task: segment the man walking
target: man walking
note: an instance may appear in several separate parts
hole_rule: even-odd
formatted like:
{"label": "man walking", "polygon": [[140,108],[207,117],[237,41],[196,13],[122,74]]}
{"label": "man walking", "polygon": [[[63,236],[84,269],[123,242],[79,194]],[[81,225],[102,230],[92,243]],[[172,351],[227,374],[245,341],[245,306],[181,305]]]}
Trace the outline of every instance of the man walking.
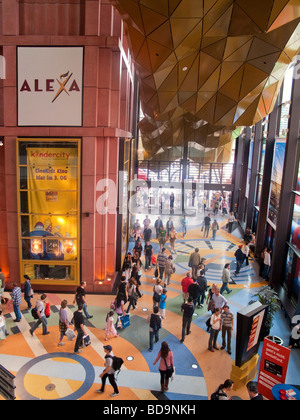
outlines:
{"label": "man walking", "polygon": [[200,292],[198,300],[198,307],[202,308],[204,303],[205,295],[205,293],[207,289],[207,281],[204,275],[204,270],[200,270],[200,273],[197,279],[197,282],[200,288]]}
{"label": "man walking", "polygon": [[147,240],[144,248],[145,260],[145,270],[146,272],[151,265],[152,258],[153,252],[153,248],[149,241],[150,240]]}
{"label": "man walking", "polygon": [[154,337],[155,339],[156,344],[159,340],[159,330],[161,329],[162,325],[162,321],[161,316],[157,313],[159,312],[159,308],[160,307],[156,306],[153,309],[153,313],[149,315],[147,321],[149,324],[149,351],[152,352],[153,350],[153,341]]}
{"label": "man walking", "polygon": [[104,393],[105,385],[107,377],[114,390],[114,392],[109,396],[114,397],[120,394],[115,380],[115,371],[113,368],[113,358],[114,356],[112,350],[112,346],[108,345],[107,345],[102,348],[104,348],[105,356],[105,367],[104,371],[100,374],[100,377],[102,381],[102,387],[96,392],[103,393]]}
{"label": "man walking", "polygon": [[166,262],[168,258],[166,254],[165,253],[166,248],[162,248],[161,252],[158,255],[157,260],[157,264],[159,271],[159,276],[162,281],[164,273],[165,270]]}
{"label": "man walking", "polygon": [[236,250],[234,256],[235,254],[236,260],[236,269],[234,273],[234,275],[238,275],[243,264],[245,258],[245,254],[242,251],[242,249],[243,245],[239,245],[238,249]]}
{"label": "man walking", "polygon": [[225,305],[223,311],[221,315],[222,323],[222,345],[221,350],[225,349],[226,347],[226,334],[227,336],[227,350],[228,354],[231,354],[231,340],[234,324],[234,316],[229,310],[229,306]]}
{"label": "man walking", "polygon": [[93,316],[88,313],[87,309],[86,292],[85,293],[86,282],[82,281],[81,281],[80,285],[76,290],[76,292],[73,303],[74,304],[76,300],[77,305],[82,304],[84,313],[87,319],[93,318]]}
{"label": "man walking", "polygon": [[87,334],[85,330],[84,323],[83,308],[83,304],[79,302],[78,306],[78,310],[74,312],[74,325],[75,329],[77,332],[77,338],[75,344],[74,353],[80,353],[83,351],[79,348],[84,346],[83,345],[83,337]]}
{"label": "man walking", "polygon": [[37,300],[35,309],[36,308],[38,319],[34,326],[29,330],[30,334],[33,335],[33,332],[38,328],[41,323],[42,325],[43,331],[43,335],[47,335],[51,333],[47,331],[47,319],[45,313],[45,306],[44,302],[47,297],[47,295],[46,294],[42,294],[40,299]]}
{"label": "man walking", "polygon": [[160,217],[159,215],[156,221],[155,220],[155,225],[154,225],[156,232],[156,239],[160,238],[159,237],[160,228],[163,226],[162,221],[160,218]]}
{"label": "man walking", "polygon": [[21,313],[19,307],[21,304],[21,296],[22,294],[20,286],[19,288],[16,282],[14,282],[13,285],[13,289],[11,295],[11,297],[16,318],[15,318],[14,322],[20,322],[21,318]]}
{"label": "man walking", "polygon": [[221,296],[225,290],[226,290],[229,295],[232,291],[233,290],[229,289],[228,284],[229,284],[231,279],[230,272],[230,263],[226,263],[223,269],[222,274],[222,286],[220,292]]}
{"label": "man walking", "polygon": [[196,306],[196,304],[198,299],[200,295],[200,288],[196,280],[197,279],[193,279],[193,283],[188,287],[188,291],[189,297],[191,297],[194,304],[194,309]]}
{"label": "man walking", "polygon": [[211,221],[210,214],[206,215],[208,216],[205,216],[203,223],[204,223],[204,236],[202,237],[208,237]]}
{"label": "man walking", "polygon": [[201,260],[201,258],[198,247],[197,249],[196,247],[195,250],[190,256],[188,265],[191,267],[192,267],[192,278],[195,279],[197,278],[197,271],[199,267]]}
{"label": "man walking", "polygon": [[189,297],[187,302],[182,304],[181,309],[183,313],[182,326],[182,335],[181,342],[184,342],[185,336],[185,335],[189,335],[191,333],[190,329],[192,318],[194,311],[194,305],[192,297]]}

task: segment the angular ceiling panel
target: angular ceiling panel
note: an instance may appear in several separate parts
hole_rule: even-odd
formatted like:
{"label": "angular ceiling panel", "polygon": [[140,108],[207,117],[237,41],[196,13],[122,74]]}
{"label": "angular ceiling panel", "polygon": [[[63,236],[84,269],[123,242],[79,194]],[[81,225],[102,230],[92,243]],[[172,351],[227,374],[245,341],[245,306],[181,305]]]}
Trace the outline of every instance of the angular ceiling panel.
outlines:
{"label": "angular ceiling panel", "polygon": [[[176,149],[187,141],[192,141],[199,145],[195,151],[217,148],[221,150],[214,155],[220,160],[229,153],[224,151],[225,144],[233,139],[231,133],[237,126],[250,126],[271,112],[276,100],[284,74],[290,63],[300,50],[300,0],[114,0],[110,0],[120,13],[125,23],[125,29],[140,85],[141,104],[145,117],[139,124],[147,159],[174,155],[168,149],[176,144]],[[213,135],[221,130],[225,136]]]}

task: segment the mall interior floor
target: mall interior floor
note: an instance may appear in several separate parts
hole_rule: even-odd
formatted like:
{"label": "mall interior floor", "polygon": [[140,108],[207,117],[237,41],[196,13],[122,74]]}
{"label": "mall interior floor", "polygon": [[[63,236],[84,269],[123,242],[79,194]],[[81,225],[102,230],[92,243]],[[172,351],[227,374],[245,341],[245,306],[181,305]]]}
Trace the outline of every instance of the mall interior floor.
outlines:
{"label": "mall interior floor", "polygon": [[[215,241],[211,237],[211,232],[208,238],[203,238],[202,225],[203,216],[188,219],[188,231],[184,239],[181,230],[180,216],[173,217],[178,236],[173,256],[176,268],[168,287],[166,313],[159,335],[160,341],[154,345],[153,352],[149,352],[149,325],[146,320],[152,309],[152,299],[154,279],[154,268],[143,270],[140,290],[143,295],[138,301],[138,307],[130,312],[130,326],[120,331],[118,337],[105,341],[105,320],[111,303],[114,299],[114,295],[87,295],[88,311],[94,317],[85,321],[91,340],[91,345],[83,349],[81,354],[74,354],[74,342],[64,339],[65,346],[59,346],[58,313],[62,299],[68,300],[69,321],[77,307],[73,303],[74,295],[59,293],[48,293],[47,298],[51,305],[51,315],[48,319],[48,327],[49,335],[42,336],[42,328],[38,328],[32,337],[29,332],[30,327],[34,321],[23,299],[21,305],[22,317],[21,322],[15,324],[12,306],[4,305],[3,309],[6,316],[6,325],[10,336],[0,341],[0,363],[15,376],[15,395],[18,400],[40,399],[53,400],[58,399],[111,400],[112,386],[108,382],[104,394],[95,393],[100,386],[101,380],[98,375],[103,371],[104,355],[103,345],[111,344],[114,354],[123,358],[124,363],[117,380],[120,393],[113,400],[207,400],[220,384],[230,377],[232,366],[235,360],[235,349],[236,327],[233,334],[231,356],[224,349],[212,353],[208,351],[208,334],[206,330],[206,321],[210,316],[205,303],[203,308],[196,308],[192,323],[191,334],[181,343],[182,314],[180,308],[182,303],[181,280],[189,269],[188,264],[189,255],[197,246],[200,250],[201,257],[205,257],[207,270],[206,276],[209,284],[216,283],[221,285],[221,272],[226,262],[230,262],[232,273],[235,268],[234,252],[242,240],[238,229],[229,234],[226,228],[226,218],[220,215],[216,216],[220,226]],[[240,274],[234,278],[236,284],[230,285],[232,293],[225,295],[231,310],[234,314],[247,305],[256,291],[266,283],[258,275],[258,264],[251,257],[249,266],[243,267]],[[174,355],[175,377],[164,394],[160,393],[160,380],[158,365],[153,365],[162,341],[167,341]],[[286,383],[300,385],[300,352],[296,349],[292,349]],[[271,333],[284,339],[284,345],[288,345],[290,333],[289,322],[279,309]],[[250,399],[245,386],[230,392],[231,396],[245,400]],[[157,240],[152,239],[154,254],[158,253],[159,247]],[[152,227],[156,219],[157,215],[149,215]],[[140,214],[138,220],[143,221],[144,215]],[[221,334],[217,343],[221,347]],[[167,254],[171,252],[167,242]],[[35,294],[33,304],[39,296]],[[130,250],[134,243],[130,241]],[[169,217],[163,216],[166,222]]]}

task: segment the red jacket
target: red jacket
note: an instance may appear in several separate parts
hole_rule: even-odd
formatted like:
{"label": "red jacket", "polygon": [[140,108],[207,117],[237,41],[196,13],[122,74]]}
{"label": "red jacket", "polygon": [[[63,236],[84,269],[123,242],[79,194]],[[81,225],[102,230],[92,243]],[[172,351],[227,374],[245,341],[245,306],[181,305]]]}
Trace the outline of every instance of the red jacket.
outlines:
{"label": "red jacket", "polygon": [[193,283],[193,279],[189,277],[185,277],[181,282],[182,290],[183,293],[187,293],[188,291],[188,289],[189,285]]}

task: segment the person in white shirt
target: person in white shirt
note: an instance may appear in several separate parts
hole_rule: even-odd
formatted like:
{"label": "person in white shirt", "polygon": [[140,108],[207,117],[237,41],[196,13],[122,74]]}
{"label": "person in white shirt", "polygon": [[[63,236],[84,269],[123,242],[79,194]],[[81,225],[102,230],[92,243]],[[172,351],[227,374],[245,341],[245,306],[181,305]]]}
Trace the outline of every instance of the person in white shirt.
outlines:
{"label": "person in white shirt", "polygon": [[228,232],[231,233],[232,233],[233,225],[233,224],[235,220],[234,214],[235,213],[231,212],[229,217],[227,221],[228,227]]}
{"label": "person in white shirt", "polygon": [[221,316],[221,311],[218,307],[216,309],[210,320],[211,328],[209,341],[208,348],[209,351],[214,352],[213,348],[214,349],[219,350],[216,343],[217,341],[218,334],[221,328],[222,321]]}
{"label": "person in white shirt", "polygon": [[263,279],[268,280],[268,277],[271,265],[271,250],[269,249],[267,249],[264,254],[264,266],[263,273],[262,275]]}
{"label": "person in white shirt", "polygon": [[9,335],[6,329],[5,317],[4,317],[1,308],[0,311],[0,334],[2,331],[4,339]]}

